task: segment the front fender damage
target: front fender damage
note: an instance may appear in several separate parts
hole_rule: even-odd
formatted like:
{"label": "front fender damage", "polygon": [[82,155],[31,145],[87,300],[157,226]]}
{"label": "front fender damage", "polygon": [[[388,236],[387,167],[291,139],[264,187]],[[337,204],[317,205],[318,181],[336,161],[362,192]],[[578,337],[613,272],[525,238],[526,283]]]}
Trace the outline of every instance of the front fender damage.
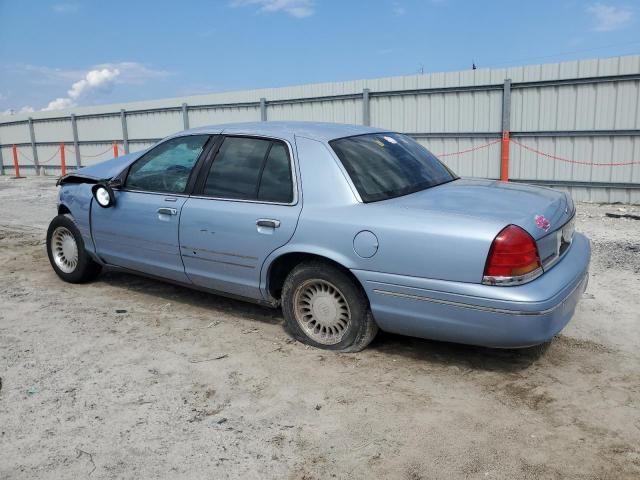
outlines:
{"label": "front fender damage", "polygon": [[58,186],[69,184],[94,184],[98,183],[102,181],[101,179],[97,179],[89,176],[83,175],[76,173],[72,173],[59,177],[55,185]]}

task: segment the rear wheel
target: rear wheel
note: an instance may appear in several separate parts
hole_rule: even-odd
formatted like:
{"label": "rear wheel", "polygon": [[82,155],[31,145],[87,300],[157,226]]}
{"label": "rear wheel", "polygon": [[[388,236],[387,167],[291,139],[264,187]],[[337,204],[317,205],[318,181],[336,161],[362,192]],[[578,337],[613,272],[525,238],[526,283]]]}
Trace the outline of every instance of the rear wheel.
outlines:
{"label": "rear wheel", "polygon": [[92,280],[100,273],[101,267],[85,251],[83,240],[79,231],[71,217],[67,215],[59,215],[51,221],[47,233],[47,251],[49,260],[56,274],[66,282],[75,283],[82,283]]}
{"label": "rear wheel", "polygon": [[320,348],[344,352],[355,352],[364,349],[374,338],[378,330],[371,314],[366,296],[359,285],[340,269],[327,263],[314,261],[303,263],[295,267],[288,276],[284,284],[282,294],[282,308],[287,328],[294,338],[304,343]]}

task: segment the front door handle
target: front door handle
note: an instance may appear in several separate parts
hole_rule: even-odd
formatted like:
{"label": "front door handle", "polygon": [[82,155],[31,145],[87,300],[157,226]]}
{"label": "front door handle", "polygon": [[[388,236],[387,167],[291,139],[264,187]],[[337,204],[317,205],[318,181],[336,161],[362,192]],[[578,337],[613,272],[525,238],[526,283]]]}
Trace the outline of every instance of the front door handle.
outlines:
{"label": "front door handle", "polygon": [[257,227],[277,228],[281,225],[279,220],[271,219],[258,219],[256,222]]}
{"label": "front door handle", "polygon": [[177,215],[177,209],[173,208],[162,207],[157,209],[158,214],[169,215]]}

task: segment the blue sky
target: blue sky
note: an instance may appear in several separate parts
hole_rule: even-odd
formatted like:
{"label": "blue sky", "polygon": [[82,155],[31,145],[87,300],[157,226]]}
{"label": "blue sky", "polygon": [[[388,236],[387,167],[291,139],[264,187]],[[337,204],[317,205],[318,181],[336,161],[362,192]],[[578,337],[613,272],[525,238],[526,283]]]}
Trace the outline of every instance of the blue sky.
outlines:
{"label": "blue sky", "polygon": [[640,53],[640,0],[590,2],[577,0],[497,1],[446,0],[224,0],[194,1],[0,0],[0,112],[36,110],[246,89],[430,72],[469,69],[474,61],[480,67],[495,67]]}

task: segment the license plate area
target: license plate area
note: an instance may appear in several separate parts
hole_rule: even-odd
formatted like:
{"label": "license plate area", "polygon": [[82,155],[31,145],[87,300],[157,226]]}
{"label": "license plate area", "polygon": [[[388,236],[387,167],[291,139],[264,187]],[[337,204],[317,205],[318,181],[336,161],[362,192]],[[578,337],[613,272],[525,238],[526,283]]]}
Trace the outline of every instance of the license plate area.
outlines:
{"label": "license plate area", "polygon": [[544,255],[542,262],[543,269],[546,271],[561,259],[571,245],[575,231],[575,218],[573,218],[560,228],[549,234],[549,235],[538,241],[538,247],[541,255]]}
{"label": "license plate area", "polygon": [[558,240],[557,238],[558,246],[558,255],[561,256],[567,250],[570,245],[572,241],[575,230],[575,217],[574,217],[558,231]]}

